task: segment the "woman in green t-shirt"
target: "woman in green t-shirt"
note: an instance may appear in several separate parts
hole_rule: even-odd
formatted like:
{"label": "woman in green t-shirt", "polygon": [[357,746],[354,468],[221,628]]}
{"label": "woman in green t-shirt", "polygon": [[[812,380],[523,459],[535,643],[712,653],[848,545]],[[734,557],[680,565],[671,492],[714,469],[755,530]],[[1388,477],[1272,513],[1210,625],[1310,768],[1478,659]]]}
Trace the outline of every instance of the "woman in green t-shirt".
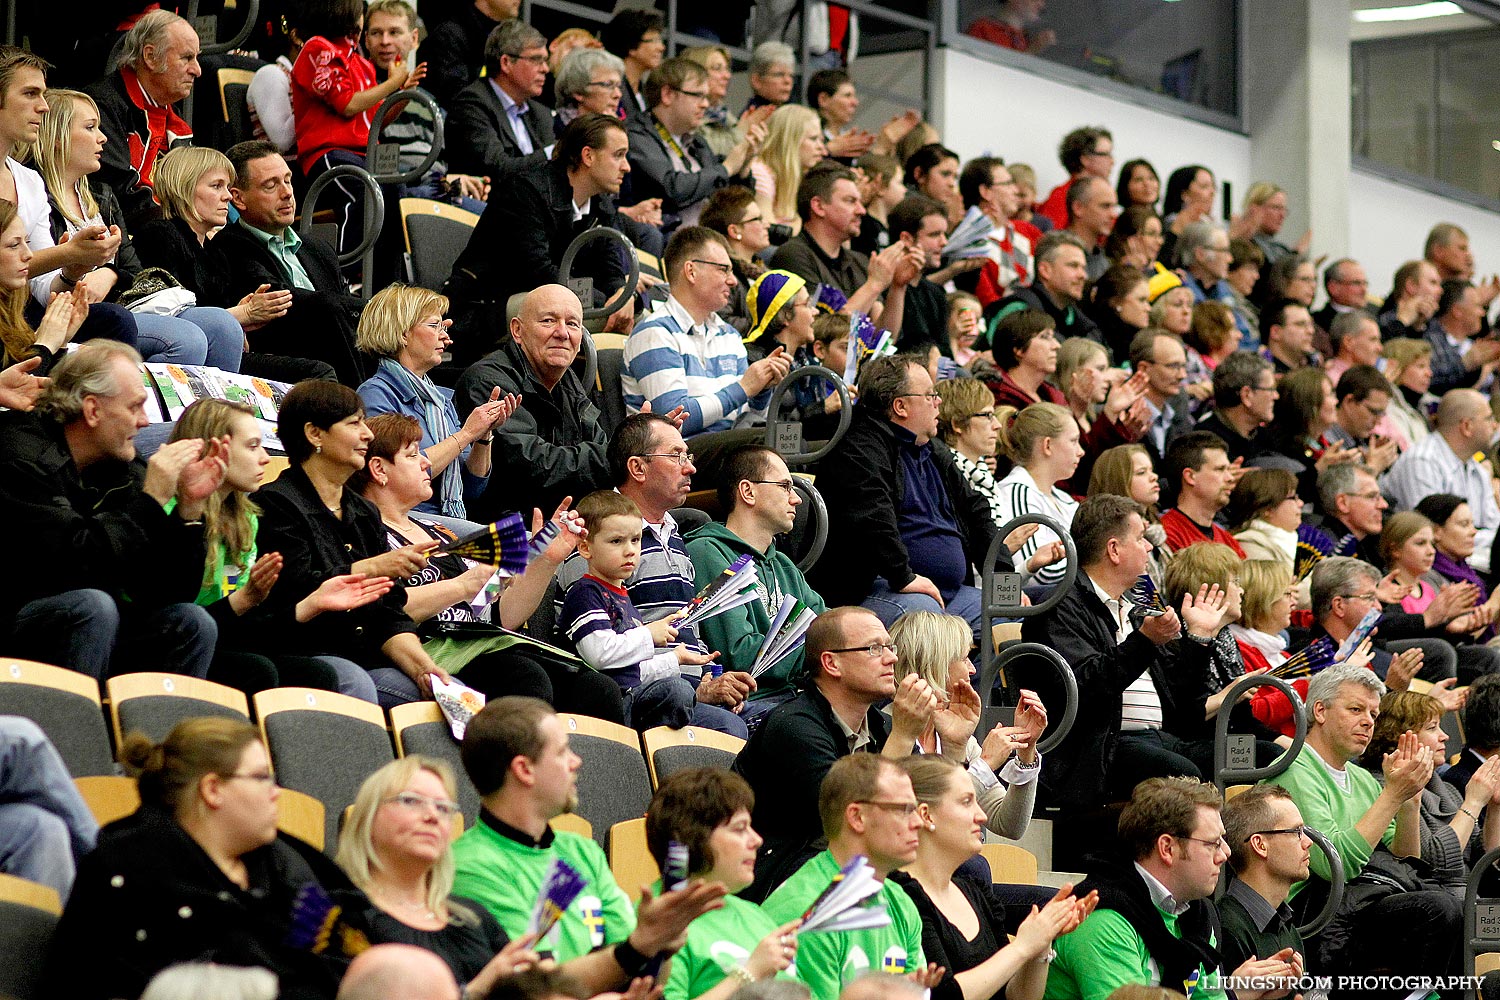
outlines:
{"label": "woman in green t-shirt", "polygon": [[763,840],[750,825],[755,796],[746,781],[726,769],[706,767],[678,771],[663,781],[648,807],[646,821],[647,844],[660,869],[666,871],[669,846],[675,841],[688,849],[686,877],[720,882],[730,890],[723,907],[700,916],[689,926],[685,946],[672,958],[662,1000],[725,1000],[741,986],[789,972],[797,951],[797,920],[779,927],[759,906],[734,895],[753,883],[756,853]]}

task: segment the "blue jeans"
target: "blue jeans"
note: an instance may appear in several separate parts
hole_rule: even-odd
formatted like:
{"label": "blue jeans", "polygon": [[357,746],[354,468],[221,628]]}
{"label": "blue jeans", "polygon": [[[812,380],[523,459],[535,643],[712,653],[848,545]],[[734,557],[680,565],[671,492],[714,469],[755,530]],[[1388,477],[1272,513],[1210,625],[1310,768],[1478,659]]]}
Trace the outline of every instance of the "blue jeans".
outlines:
{"label": "blue jeans", "polygon": [[967,620],[977,643],[983,621],[981,593],[977,587],[962,585],[943,607],[927,594],[895,592],[884,578],[876,577],[870,596],[861,602],[861,606],[874,613],[888,629],[905,613],[912,611],[927,611],[953,615]]}
{"label": "blue jeans", "polygon": [[661,725],[676,729],[691,725],[747,739],[748,729],[743,719],[722,707],[698,702],[693,684],[681,675],[643,684],[625,694],[627,722],[640,733]]}
{"label": "blue jeans", "polygon": [[237,320],[224,309],[192,306],[175,317],[143,313],[134,314],[138,330],[137,346],[145,360],[185,365],[207,365],[231,372],[238,372],[244,341],[244,333]]}
{"label": "blue jeans", "polygon": [[[334,668],[337,676],[337,689],[339,693],[372,703],[385,704],[379,700],[376,682],[371,672],[353,661],[336,656],[322,655],[314,658]],[[415,685],[411,684],[412,697],[390,702],[396,704],[419,700]],[[392,671],[399,675],[401,671]]]}
{"label": "blue jeans", "polygon": [[151,611],[117,603],[109,593],[94,589],[77,589],[30,602],[17,613],[13,629],[14,654],[67,667],[102,681],[113,674],[148,669],[206,677],[218,637],[217,626],[205,608],[192,604],[172,604]]}
{"label": "blue jeans", "polygon": [[16,716],[0,716],[0,871],[51,886],[65,902],[73,882],[77,860],[94,848],[99,828],[55,748],[34,721]]}

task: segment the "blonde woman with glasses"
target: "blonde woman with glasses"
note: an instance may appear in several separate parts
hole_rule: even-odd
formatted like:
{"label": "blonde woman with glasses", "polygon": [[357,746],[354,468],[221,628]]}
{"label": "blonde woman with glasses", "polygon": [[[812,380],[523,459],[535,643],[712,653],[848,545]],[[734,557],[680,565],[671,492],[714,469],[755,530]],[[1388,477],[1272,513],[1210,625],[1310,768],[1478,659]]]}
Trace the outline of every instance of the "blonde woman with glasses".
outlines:
{"label": "blonde woman with glasses", "polygon": [[450,846],[456,824],[462,825],[454,775],[447,762],[414,754],[388,763],[369,777],[360,788],[341,831],[335,860],[355,887],[355,891],[334,894],[349,925],[363,933],[371,944],[402,943],[427,949],[446,961],[459,983],[466,984],[465,996],[485,997],[500,978],[536,965],[540,958],[531,950],[529,937],[511,941],[482,904],[452,894],[455,864]]}
{"label": "blonde woman with glasses", "polygon": [[918,610],[902,616],[891,628],[892,642],[897,646],[896,681],[898,687],[908,675],[917,674],[936,692],[944,692],[948,706],[938,711],[913,748],[923,754],[938,754],[963,766],[971,779],[978,804],[987,815],[986,827],[1001,836],[1017,840],[1026,833],[1035,803],[1042,758],[1036,746],[1047,725],[1047,713],[1036,693],[1023,689],[1013,726],[998,725],[980,740],[974,735],[981,699],[970,683],[976,669],[970,659],[971,633],[962,618]]}

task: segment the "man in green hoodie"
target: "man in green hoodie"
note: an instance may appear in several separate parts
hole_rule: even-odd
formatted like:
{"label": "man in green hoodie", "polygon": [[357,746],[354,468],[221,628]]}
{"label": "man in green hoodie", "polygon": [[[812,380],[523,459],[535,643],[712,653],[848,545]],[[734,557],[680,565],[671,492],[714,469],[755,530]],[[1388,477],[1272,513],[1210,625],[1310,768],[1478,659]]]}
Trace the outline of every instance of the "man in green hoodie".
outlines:
{"label": "man in green hoodie", "polygon": [[[724,459],[718,493],[721,506],[727,513],[726,524],[711,522],[689,533],[686,540],[698,589],[707,585],[739,556],[752,554],[756,568],[758,600],[708,619],[699,626],[700,637],[712,649],[718,650],[725,672],[749,672],[769,629],[770,623],[784,601],[797,600],[819,615],[827,609],[822,598],[811,588],[791,558],[776,549],[775,536],[791,530],[800,501],[783,457],[765,446],[748,445],[734,450]],[[761,716],[794,696],[802,673],[802,651],[800,647],[770,666],[753,684],[741,714],[748,720]]]}

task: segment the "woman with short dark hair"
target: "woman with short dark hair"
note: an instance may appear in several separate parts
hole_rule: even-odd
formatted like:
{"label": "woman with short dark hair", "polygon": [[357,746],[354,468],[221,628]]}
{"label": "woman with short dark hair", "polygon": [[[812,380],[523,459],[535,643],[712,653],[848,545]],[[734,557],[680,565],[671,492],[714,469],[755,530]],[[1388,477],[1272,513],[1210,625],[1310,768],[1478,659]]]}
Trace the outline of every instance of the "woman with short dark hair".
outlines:
{"label": "woman with short dark hair", "polygon": [[[672,842],[686,847],[685,876],[721,882],[729,891],[722,909],[702,915],[689,926],[684,946],[673,956],[669,977],[664,986],[664,1000],[727,1000],[742,985],[783,975],[796,957],[798,920],[779,927],[759,906],[735,895],[753,883],[757,849],[763,841],[750,824],[755,795],[743,778],[727,769],[703,767],[675,772],[662,782],[647,809],[645,837],[659,869],[667,872]],[[653,892],[671,888],[659,882]]]}

